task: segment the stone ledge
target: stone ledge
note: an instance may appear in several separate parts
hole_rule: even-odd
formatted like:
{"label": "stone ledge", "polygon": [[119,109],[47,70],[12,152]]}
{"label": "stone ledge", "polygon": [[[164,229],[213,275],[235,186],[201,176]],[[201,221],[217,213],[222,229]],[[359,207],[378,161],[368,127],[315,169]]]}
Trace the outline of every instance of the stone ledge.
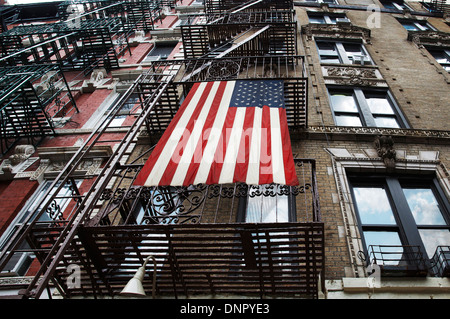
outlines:
{"label": "stone ledge", "polygon": [[385,278],[381,277],[379,284],[372,287],[368,283],[368,278],[343,278],[341,283],[337,282],[333,283],[328,282],[327,285],[328,291],[333,291],[342,290],[345,292],[393,292],[402,293],[400,292],[409,293],[450,293],[450,278],[439,278],[435,277],[419,278]]}

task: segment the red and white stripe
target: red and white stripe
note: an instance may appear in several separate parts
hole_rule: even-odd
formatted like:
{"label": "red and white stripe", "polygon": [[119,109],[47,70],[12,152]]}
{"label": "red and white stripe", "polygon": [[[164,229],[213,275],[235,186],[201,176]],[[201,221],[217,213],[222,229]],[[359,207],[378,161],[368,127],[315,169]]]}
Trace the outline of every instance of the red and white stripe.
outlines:
{"label": "red and white stripe", "polygon": [[252,185],[275,183],[279,184],[298,185],[293,159],[285,109],[270,107],[229,107],[236,81],[225,81],[223,82],[204,82],[195,84],[161,138],[135,181],[135,185],[151,186],[166,185],[176,186],[196,184],[222,184],[242,182]]}

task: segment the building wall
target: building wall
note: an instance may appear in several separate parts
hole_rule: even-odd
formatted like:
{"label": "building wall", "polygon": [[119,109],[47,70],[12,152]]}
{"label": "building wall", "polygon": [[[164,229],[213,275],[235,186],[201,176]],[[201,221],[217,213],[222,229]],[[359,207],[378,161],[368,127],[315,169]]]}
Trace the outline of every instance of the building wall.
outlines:
{"label": "building wall", "polygon": [[[411,17],[407,14],[395,14],[379,12],[379,26],[370,28],[367,22],[374,12],[352,8],[324,8],[327,12],[346,13],[352,24],[370,30],[370,40],[362,39],[364,45],[381,75],[410,126],[410,130],[348,129],[335,127],[326,86],[315,42],[304,33],[300,33],[299,52],[305,55],[309,74],[308,129],[306,134],[292,140],[294,157],[316,158],[321,211],[325,227],[325,267],[326,289],[324,298],[434,298],[448,298],[450,280],[446,278],[430,278],[426,279],[410,278],[396,279],[381,277],[381,284],[373,289],[369,287],[366,270],[358,256],[358,251],[362,249],[361,236],[357,227],[355,212],[348,193],[343,192],[342,185],[346,181],[342,177],[341,166],[336,166],[338,156],[343,157],[338,161],[348,161],[345,171],[370,172],[384,174],[388,172],[377,152],[374,143],[377,135],[392,135],[394,142],[394,148],[397,152],[396,175],[404,173],[420,174],[429,164],[432,169],[444,170],[440,181],[448,196],[448,171],[450,156],[447,133],[449,120],[448,108],[450,104],[449,75],[424,48],[408,39],[408,33],[396,18]],[[304,26],[309,23],[307,11],[324,12],[319,7],[297,7],[296,12],[299,25]],[[450,28],[442,18],[428,17],[424,15],[417,19],[425,19],[439,31],[449,32]],[[346,1],[346,5],[379,5],[379,1],[353,2]],[[441,131],[437,138],[429,138],[436,131]],[[413,4],[417,10],[422,10],[417,4]],[[335,39],[339,39],[338,32]]]}

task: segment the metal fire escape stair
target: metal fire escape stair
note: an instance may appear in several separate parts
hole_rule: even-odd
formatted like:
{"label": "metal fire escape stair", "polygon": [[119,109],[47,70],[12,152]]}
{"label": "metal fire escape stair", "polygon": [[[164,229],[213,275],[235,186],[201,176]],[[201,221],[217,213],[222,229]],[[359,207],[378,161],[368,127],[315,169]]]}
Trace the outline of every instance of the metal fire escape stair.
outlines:
{"label": "metal fire escape stair", "polygon": [[0,82],[0,91],[3,95],[0,99],[0,103],[1,107],[0,112],[0,148],[2,153],[6,153],[18,140],[25,138],[34,145],[37,140],[43,139],[46,135],[50,135],[54,134],[53,126],[46,113],[44,107],[38,97],[31,83],[32,75],[23,75],[20,79],[21,82],[17,83],[14,89],[10,91],[11,85],[7,78],[13,78],[7,73]]}
{"label": "metal fire escape stair", "polygon": [[[91,188],[78,203],[78,208],[67,223],[57,233],[48,232],[47,238],[41,239],[42,247],[36,248],[43,253],[39,256],[41,266],[28,287],[23,293],[26,298],[39,298],[51,279],[59,291],[58,286],[67,284],[58,274],[57,270],[60,263],[66,253],[71,247],[75,238],[79,235],[79,230],[86,220],[92,206],[97,202],[101,192],[96,192],[96,187],[104,187],[114,174],[117,164],[126,152],[130,141],[134,139],[144,125],[153,109],[172,82],[172,76],[166,76],[153,91],[148,94],[142,104],[142,111],[107,162]],[[101,143],[100,138],[112,121],[113,116],[108,116],[89,137],[84,144],[70,160],[43,196],[46,200],[42,204],[41,209],[36,216],[32,216],[24,222],[17,233],[17,237],[9,242],[0,255],[0,269],[9,261],[8,252],[17,250],[18,246],[29,236],[36,227],[36,222],[51,204],[63,186],[74,178],[75,171],[95,145]],[[123,95],[118,105],[124,104],[139,85],[148,81],[153,81],[150,74],[142,74],[128,90]],[[115,108],[110,115],[114,115],[119,112],[119,108]],[[53,194],[49,193],[53,189]]]}

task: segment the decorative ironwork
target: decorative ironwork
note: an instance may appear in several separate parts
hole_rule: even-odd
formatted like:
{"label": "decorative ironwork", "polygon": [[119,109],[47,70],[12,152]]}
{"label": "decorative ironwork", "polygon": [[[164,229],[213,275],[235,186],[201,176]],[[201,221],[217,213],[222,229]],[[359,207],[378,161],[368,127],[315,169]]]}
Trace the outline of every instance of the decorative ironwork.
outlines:
{"label": "decorative ironwork", "polygon": [[[241,206],[246,203],[248,198],[263,197],[290,196],[297,202],[297,219],[308,221],[320,221],[320,208],[316,182],[314,161],[306,159],[295,159],[299,180],[299,186],[292,186],[273,184],[263,185],[248,185],[240,183],[221,185],[217,184],[209,185],[202,184],[186,186],[170,186],[148,187],[132,186],[117,184],[114,189],[108,188],[103,191],[99,199],[103,204],[102,214],[95,216],[100,223],[113,224],[172,224],[195,223],[237,222],[245,211],[245,207]],[[139,169],[134,168],[121,171],[120,176],[133,179],[139,173]],[[274,211],[276,215],[283,214],[280,207],[276,206]]]}
{"label": "decorative ironwork", "polygon": [[49,206],[46,210],[46,212],[51,219],[55,221],[58,221],[63,219],[63,213],[60,206],[56,200],[53,200]]}
{"label": "decorative ironwork", "polygon": [[206,197],[205,186],[200,185],[196,188],[190,187],[173,187],[145,188],[140,192],[139,197],[142,201],[142,208],[144,215],[142,218],[142,224],[173,224],[190,222],[191,223],[198,223],[200,218],[199,214],[195,213],[203,203]]}
{"label": "decorative ironwork", "polygon": [[221,60],[217,61],[213,61],[208,68],[207,73],[207,80],[225,80],[234,79],[238,76],[240,69],[240,65],[236,61],[228,60]]}

